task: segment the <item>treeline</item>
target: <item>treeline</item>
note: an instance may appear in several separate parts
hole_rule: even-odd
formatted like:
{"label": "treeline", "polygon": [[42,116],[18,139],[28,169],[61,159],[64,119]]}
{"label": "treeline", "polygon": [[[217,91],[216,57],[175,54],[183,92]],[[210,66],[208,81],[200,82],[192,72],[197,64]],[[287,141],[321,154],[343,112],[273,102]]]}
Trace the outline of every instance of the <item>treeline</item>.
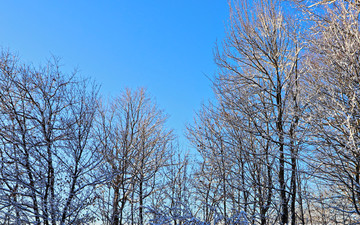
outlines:
{"label": "treeline", "polygon": [[81,79],[75,74],[63,74],[56,60],[51,60],[43,67],[24,65],[11,53],[3,51],[0,60],[0,224],[110,224],[293,224],[356,224],[360,219],[360,36],[359,24],[360,6],[356,0],[317,1],[246,0],[231,2],[227,38],[215,49],[215,60],[218,66],[218,73],[212,80],[216,98],[203,106],[187,129],[186,135],[200,155],[193,159],[179,150],[175,136],[166,124],[167,116],[143,89],[125,90],[117,97],[104,101],[99,95],[99,87],[89,79]]}
{"label": "treeline", "polygon": [[203,160],[196,175],[200,201],[211,206],[202,210],[202,215],[209,216],[205,221],[211,221],[211,208],[217,208],[223,216],[222,221],[226,224],[234,224],[226,219],[234,215],[234,210],[244,212],[249,224],[357,224],[360,220],[360,82],[360,39],[359,20],[360,6],[358,1],[347,0],[325,1],[303,1],[250,0],[234,2],[230,7],[231,15],[226,38],[219,48],[215,50],[215,60],[219,69],[213,81],[216,100],[205,105],[197,115],[195,121],[188,129],[188,137],[201,154]]}
{"label": "treeline", "polygon": [[163,187],[161,170],[169,163],[173,153],[172,142],[174,138],[171,130],[166,128],[165,124],[167,117],[156,105],[143,89],[125,91],[118,97],[103,104],[98,95],[99,88],[89,80],[77,78],[74,74],[69,76],[61,73],[56,59],[40,68],[23,65],[10,53],[3,51],[0,60],[0,135],[1,139],[0,158],[0,224],[88,224],[98,221],[102,224],[123,224],[129,221],[140,225],[147,221],[144,210],[145,198],[156,202],[156,195]]}

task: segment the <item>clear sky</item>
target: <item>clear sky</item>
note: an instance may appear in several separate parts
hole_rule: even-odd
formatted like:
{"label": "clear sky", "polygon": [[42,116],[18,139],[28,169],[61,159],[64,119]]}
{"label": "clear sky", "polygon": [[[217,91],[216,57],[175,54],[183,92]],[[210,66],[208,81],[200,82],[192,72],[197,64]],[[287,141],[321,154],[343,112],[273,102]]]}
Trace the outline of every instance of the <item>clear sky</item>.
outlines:
{"label": "clear sky", "polygon": [[37,65],[44,62],[53,55],[60,57],[65,71],[78,67],[81,75],[94,78],[102,86],[101,93],[106,96],[117,96],[124,87],[134,88],[139,87],[146,87],[151,96],[155,98],[159,106],[170,116],[168,125],[180,136],[180,142],[186,145],[183,135],[185,124],[192,122],[195,113],[199,108],[202,102],[206,102],[212,95],[211,84],[207,77],[212,77],[216,70],[216,66],[213,59],[213,52],[216,41],[221,42],[225,35],[225,25],[228,20],[228,5],[226,0],[97,0],[31,0],[0,0],[0,46],[18,54],[23,61]]}

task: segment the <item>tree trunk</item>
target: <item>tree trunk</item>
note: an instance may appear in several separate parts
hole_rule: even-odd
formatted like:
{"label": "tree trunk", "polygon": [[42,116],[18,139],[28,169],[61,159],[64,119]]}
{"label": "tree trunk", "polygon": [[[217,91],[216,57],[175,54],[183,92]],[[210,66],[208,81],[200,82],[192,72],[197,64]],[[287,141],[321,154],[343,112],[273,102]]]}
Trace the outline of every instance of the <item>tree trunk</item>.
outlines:
{"label": "tree trunk", "polygon": [[276,97],[277,111],[278,115],[277,116],[277,120],[276,124],[278,136],[279,150],[279,175],[280,193],[281,209],[280,214],[281,212],[280,223],[283,225],[288,223],[288,207],[286,195],[285,173],[285,165],[284,148],[283,119],[283,115],[281,89],[281,83],[280,76],[278,73],[277,78],[277,90]]}
{"label": "tree trunk", "polygon": [[119,225],[119,210],[118,206],[119,202],[119,197],[120,193],[119,192],[119,188],[117,187],[115,187],[114,190],[113,207],[112,205],[113,211],[111,219],[111,225]]}
{"label": "tree trunk", "polygon": [[142,225],[143,225],[143,180],[140,180],[139,187],[139,206],[140,204],[139,209],[139,224]]}

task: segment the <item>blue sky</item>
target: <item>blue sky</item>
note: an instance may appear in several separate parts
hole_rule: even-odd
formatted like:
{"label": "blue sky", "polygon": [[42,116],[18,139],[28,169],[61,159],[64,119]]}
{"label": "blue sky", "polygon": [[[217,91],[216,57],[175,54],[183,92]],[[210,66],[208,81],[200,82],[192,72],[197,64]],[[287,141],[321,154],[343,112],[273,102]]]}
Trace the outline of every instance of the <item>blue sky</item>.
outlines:
{"label": "blue sky", "polygon": [[53,55],[60,57],[65,71],[69,71],[77,66],[81,75],[94,78],[102,86],[101,93],[106,96],[117,96],[123,88],[146,87],[151,96],[155,98],[159,106],[170,116],[168,125],[180,136],[181,143],[186,144],[182,134],[185,128],[185,124],[192,122],[194,116],[201,104],[212,97],[211,84],[207,77],[211,77],[216,71],[216,66],[213,59],[213,52],[216,41],[221,42],[225,35],[225,25],[228,19],[228,6],[226,0],[207,1],[203,0],[194,1],[188,0],[109,0],[98,1],[88,0],[24,1],[8,1],[2,0],[0,14],[0,46],[18,54],[22,60],[28,63],[40,64]]}

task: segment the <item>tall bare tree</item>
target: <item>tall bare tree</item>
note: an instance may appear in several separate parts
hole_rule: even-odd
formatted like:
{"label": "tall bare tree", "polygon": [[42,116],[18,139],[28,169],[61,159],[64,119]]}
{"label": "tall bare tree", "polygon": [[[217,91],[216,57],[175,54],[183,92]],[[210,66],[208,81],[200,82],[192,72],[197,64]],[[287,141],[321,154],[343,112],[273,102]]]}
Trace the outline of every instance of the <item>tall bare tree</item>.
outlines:
{"label": "tall bare tree", "polygon": [[[303,108],[301,100],[300,89],[301,74],[300,67],[300,56],[301,44],[299,40],[297,28],[290,17],[284,13],[282,1],[260,0],[258,1],[236,1],[231,7],[231,18],[227,37],[216,53],[216,62],[219,68],[219,73],[214,83],[218,102],[217,110],[210,110],[210,114],[200,117],[201,123],[194,126],[190,133],[194,137],[202,136],[203,140],[199,138],[193,138],[194,143],[203,142],[199,145],[199,150],[210,152],[214,149],[218,150],[216,163],[224,162],[217,171],[224,176],[224,183],[229,183],[228,173],[221,173],[222,170],[230,171],[236,161],[237,171],[246,170],[246,177],[252,177],[251,192],[243,194],[245,203],[248,194],[256,196],[253,200],[257,202],[254,206],[259,207],[261,217],[258,223],[265,224],[271,221],[283,224],[291,223],[296,225],[297,214],[298,172],[299,130],[299,124]],[[211,141],[216,144],[214,146],[202,144]],[[272,217],[266,214],[273,210],[278,213],[271,213]],[[277,203],[280,207],[270,210]],[[204,123],[209,120],[213,118],[214,122]],[[232,160],[236,154],[238,161]],[[200,130],[208,129],[207,134]],[[228,199],[225,188],[223,192]],[[250,186],[244,185],[243,190]],[[237,182],[240,191],[241,184]],[[240,172],[239,177],[244,176]]]}
{"label": "tall bare tree", "polygon": [[[103,110],[99,122],[98,139],[100,143],[100,152],[103,156],[105,160],[104,173],[108,174],[110,179],[107,187],[104,187],[103,203],[108,204],[104,213],[107,215],[106,220],[108,224],[123,224],[129,216],[132,223],[142,224],[145,223],[144,210],[145,199],[155,192],[156,178],[160,168],[164,166],[167,160],[169,147],[172,139],[172,131],[165,127],[166,117],[146,94],[144,89],[139,89],[135,91],[128,89],[122,93],[122,95],[114,100],[109,110]],[[125,208],[127,204],[132,208],[125,213]],[[137,207],[138,213],[135,214],[133,207]]]}

